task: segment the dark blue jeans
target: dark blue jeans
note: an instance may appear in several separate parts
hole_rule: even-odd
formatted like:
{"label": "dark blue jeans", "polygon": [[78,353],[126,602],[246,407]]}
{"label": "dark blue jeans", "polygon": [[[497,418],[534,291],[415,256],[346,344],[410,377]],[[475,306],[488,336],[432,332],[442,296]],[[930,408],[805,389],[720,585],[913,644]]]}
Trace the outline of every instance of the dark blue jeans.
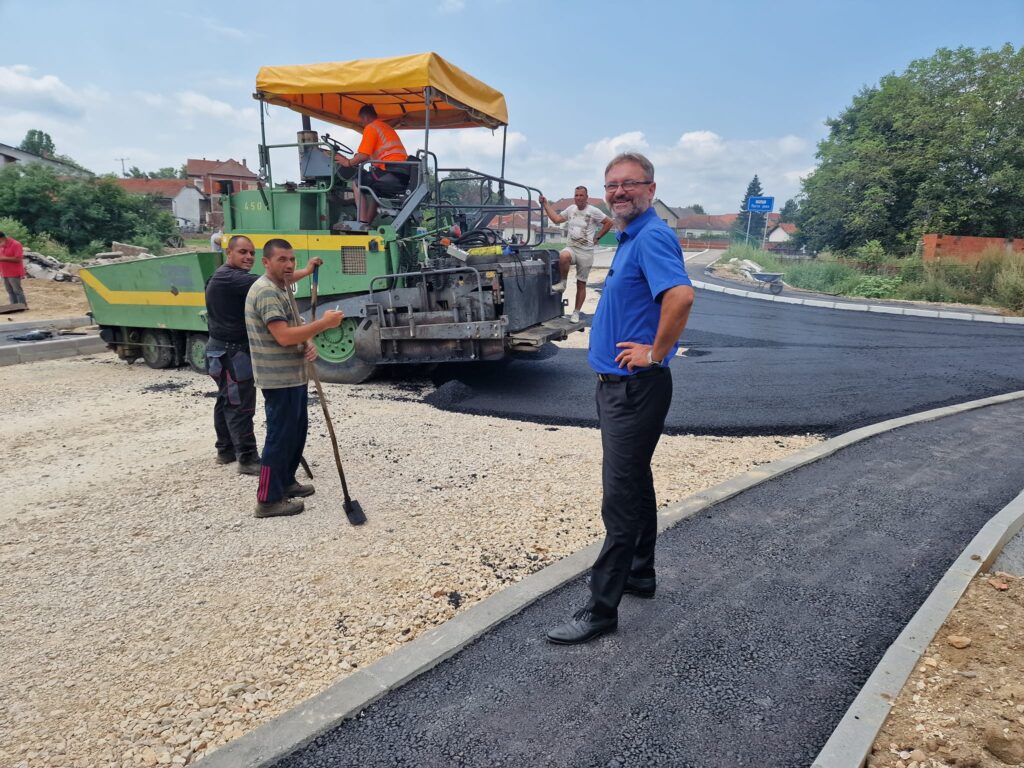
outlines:
{"label": "dark blue jeans", "polygon": [[259,502],[273,503],[286,499],[285,490],[296,482],[295,474],[303,452],[308,428],[307,410],[308,402],[307,385],[277,389],[263,389],[266,418],[266,438],[261,457],[261,468],[257,496]]}
{"label": "dark blue jeans", "polygon": [[596,399],[603,450],[602,480],[603,484],[602,516],[606,531],[604,545],[592,569],[590,608],[597,617],[615,617],[628,576],[651,578],[655,576],[654,559],[657,530],[657,510],[651,464],[652,457],[661,435],[672,395],[672,381],[669,369],[662,369],[656,373],[630,377],[621,382],[598,382]]}

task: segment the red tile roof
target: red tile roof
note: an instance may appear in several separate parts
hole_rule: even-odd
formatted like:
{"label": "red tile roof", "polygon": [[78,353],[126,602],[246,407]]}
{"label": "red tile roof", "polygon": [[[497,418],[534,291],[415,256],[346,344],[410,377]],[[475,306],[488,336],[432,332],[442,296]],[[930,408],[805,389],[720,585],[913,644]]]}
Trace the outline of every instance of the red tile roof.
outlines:
{"label": "red tile roof", "polygon": [[150,195],[158,197],[171,199],[175,197],[186,187],[195,187],[191,180],[167,179],[128,179],[115,179],[116,183],[128,192],[133,194]]}
{"label": "red tile roof", "polygon": [[777,228],[781,228],[785,232],[791,236],[797,234],[797,227],[794,223],[788,222],[783,222],[778,225]]}
{"label": "red tile roof", "polygon": [[248,178],[256,179],[256,174],[246,166],[232,159],[224,161],[218,160],[209,160],[203,159],[188,159],[186,163],[186,173],[189,177],[212,175]]}

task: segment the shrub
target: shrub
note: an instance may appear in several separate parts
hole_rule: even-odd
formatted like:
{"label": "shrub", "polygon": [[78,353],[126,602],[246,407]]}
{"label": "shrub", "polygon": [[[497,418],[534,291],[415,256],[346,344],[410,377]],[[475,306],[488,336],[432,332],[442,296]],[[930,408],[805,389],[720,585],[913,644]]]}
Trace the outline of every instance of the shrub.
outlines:
{"label": "shrub", "polygon": [[994,288],[995,296],[1002,305],[1018,312],[1024,310],[1024,255],[1014,254],[1005,257],[1002,267],[994,279]]}
{"label": "shrub", "polygon": [[893,297],[901,284],[900,277],[864,276],[859,279],[849,292],[851,295],[872,298],[884,298]]}
{"label": "shrub", "polygon": [[909,257],[902,260],[900,264],[900,278],[903,283],[918,282],[922,281],[925,277],[925,270],[923,260],[919,257]]}
{"label": "shrub", "polygon": [[0,219],[0,230],[10,237],[22,243],[27,246],[30,235],[28,229],[18,220],[8,216],[2,216]]}
{"label": "shrub", "polygon": [[877,240],[870,240],[863,245],[856,249],[855,254],[857,259],[863,263],[867,269],[877,269],[886,259],[886,253],[881,243]]}

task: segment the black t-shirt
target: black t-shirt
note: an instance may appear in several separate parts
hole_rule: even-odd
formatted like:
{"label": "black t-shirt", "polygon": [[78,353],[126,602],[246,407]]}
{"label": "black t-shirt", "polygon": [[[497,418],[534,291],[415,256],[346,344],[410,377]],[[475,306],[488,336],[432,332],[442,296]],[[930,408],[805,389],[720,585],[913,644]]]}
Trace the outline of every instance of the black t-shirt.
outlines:
{"label": "black t-shirt", "polygon": [[245,301],[249,289],[259,276],[225,264],[217,269],[207,284],[205,293],[207,312],[207,321],[210,337],[225,342],[243,344],[248,344],[245,322]]}

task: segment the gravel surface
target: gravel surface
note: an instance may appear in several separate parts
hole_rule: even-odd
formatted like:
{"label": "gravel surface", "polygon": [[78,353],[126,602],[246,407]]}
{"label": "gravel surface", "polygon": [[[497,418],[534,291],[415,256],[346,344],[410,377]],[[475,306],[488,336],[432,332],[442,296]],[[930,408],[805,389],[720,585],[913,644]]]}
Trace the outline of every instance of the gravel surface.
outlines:
{"label": "gravel surface", "polygon": [[[190,764],[207,751],[257,726],[506,585],[592,542],[602,531],[598,512],[600,444],[597,431],[440,412],[421,401],[434,390],[427,378],[328,389],[350,487],[370,518],[363,528],[348,527],[321,412],[311,403],[311,434],[306,454],[316,475],[317,491],[298,518],[259,521],[252,517],[256,480],[214,463],[211,381],[186,371],[155,371],[103,356],[2,367],[5,462],[0,471],[0,566],[6,577],[0,587],[4,631],[0,636],[0,765],[82,767]],[[653,462],[660,501],[671,502],[817,441],[817,436],[743,438],[664,437]]]}
{"label": "gravel surface", "polygon": [[915,425],[877,436],[747,491],[678,524],[659,538],[658,593],[654,600],[624,599],[617,632],[580,647],[552,646],[543,633],[586,599],[582,577],[536,602],[445,662],[365,709],[362,713],[278,764],[280,768],[339,768],[351,766],[580,766],[724,768],[809,765],[889,645],[978,529],[1018,493],[1024,472],[1024,403],[1018,401]]}

